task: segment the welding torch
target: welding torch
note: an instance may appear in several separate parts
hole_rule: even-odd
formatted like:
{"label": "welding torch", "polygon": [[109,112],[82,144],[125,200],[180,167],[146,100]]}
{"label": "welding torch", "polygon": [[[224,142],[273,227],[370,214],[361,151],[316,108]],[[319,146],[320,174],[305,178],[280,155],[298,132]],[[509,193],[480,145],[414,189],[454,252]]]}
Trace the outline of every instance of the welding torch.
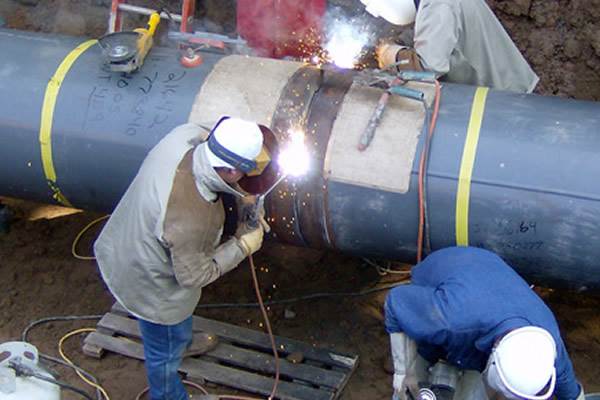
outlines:
{"label": "welding torch", "polygon": [[261,194],[257,196],[255,202],[249,206],[244,208],[244,214],[242,218],[242,221],[247,224],[248,227],[254,229],[258,228],[260,222],[261,224],[262,222],[264,230],[267,232],[271,231],[269,226],[260,214],[260,210],[264,209],[264,204],[266,196],[276,188],[287,176],[287,174],[282,174],[266,191]]}

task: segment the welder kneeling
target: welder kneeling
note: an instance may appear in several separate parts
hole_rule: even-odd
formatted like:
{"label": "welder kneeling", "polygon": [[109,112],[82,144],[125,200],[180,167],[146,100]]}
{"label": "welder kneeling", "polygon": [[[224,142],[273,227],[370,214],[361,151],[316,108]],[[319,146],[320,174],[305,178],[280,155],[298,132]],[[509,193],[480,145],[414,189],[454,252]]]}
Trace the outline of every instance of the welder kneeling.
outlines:
{"label": "welder kneeling", "polygon": [[449,398],[464,400],[510,399],[545,400],[555,395],[558,400],[584,400],[584,391],[576,379],[571,361],[561,337],[557,323],[551,311],[522,278],[498,256],[483,249],[465,247],[444,249],[433,253],[413,269],[411,284],[395,288],[388,296],[385,305],[386,327],[391,339],[391,347],[394,364],[394,399],[420,398],[424,399]]}

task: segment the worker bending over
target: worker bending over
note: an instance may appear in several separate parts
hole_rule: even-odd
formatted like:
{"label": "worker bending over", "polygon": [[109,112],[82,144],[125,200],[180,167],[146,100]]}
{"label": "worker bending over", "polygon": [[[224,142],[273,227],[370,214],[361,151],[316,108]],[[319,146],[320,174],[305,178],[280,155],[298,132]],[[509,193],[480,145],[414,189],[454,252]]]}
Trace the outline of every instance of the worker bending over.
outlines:
{"label": "worker bending over", "polygon": [[459,377],[454,398],[458,400],[512,399],[545,400],[555,395],[558,400],[584,400],[584,391],[576,380],[572,364],[560,335],[559,328],[551,311],[520,276],[497,255],[479,248],[457,247],[435,251],[413,269],[411,284],[393,289],[388,296],[385,305],[385,324],[390,337],[395,374],[393,382],[395,399],[406,399],[409,392],[415,399],[423,382],[432,382],[427,369],[441,360],[454,368]]}
{"label": "worker bending over", "polygon": [[399,69],[433,71],[449,82],[490,87],[495,89],[531,93],[540,79],[536,75],[484,0],[361,0],[366,6],[366,11],[376,17],[382,17],[393,24],[402,26],[414,23],[414,48],[391,44],[381,44],[377,50],[380,69],[397,63]]}
{"label": "worker bending over", "polygon": [[200,299],[202,288],[236,267],[243,259],[261,248],[264,231],[261,223],[256,229],[240,224],[235,236],[220,245],[224,222],[224,210],[220,194],[229,193],[239,198],[244,195],[232,186],[255,167],[255,159],[262,150],[263,134],[256,123],[234,118],[223,117],[215,126],[207,139],[206,131],[194,124],[187,124],[177,127],[160,141],[149,153],[133,181],[106,224],[94,246],[95,254],[103,279],[118,302],[138,318],[144,347],[145,365],[150,388],[150,400],[186,400],[188,396],[177,371],[188,348],[200,351],[210,345],[211,336],[203,335],[204,342],[197,343],[200,336],[196,334],[192,345],[192,314]]}

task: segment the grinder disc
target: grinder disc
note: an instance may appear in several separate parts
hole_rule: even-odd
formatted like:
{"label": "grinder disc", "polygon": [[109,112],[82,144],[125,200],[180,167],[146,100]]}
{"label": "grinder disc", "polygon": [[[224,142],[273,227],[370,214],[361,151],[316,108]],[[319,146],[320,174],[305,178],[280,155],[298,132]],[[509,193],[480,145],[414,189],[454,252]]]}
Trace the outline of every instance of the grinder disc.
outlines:
{"label": "grinder disc", "polygon": [[105,35],[99,39],[99,43],[103,50],[104,56],[111,62],[118,62],[133,58],[138,51],[138,47],[137,43],[141,34],[137,32],[129,31],[127,32],[116,32]]}

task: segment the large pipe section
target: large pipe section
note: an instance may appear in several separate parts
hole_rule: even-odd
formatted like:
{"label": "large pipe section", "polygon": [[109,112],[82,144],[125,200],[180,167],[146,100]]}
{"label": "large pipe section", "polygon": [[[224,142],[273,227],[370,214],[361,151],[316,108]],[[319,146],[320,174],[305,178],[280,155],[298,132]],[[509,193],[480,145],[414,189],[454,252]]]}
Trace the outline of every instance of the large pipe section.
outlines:
{"label": "large pipe section", "polygon": [[[416,256],[418,213],[418,166],[424,139],[424,110],[420,103],[394,96],[367,151],[358,153],[355,146],[382,91],[359,85],[351,72],[326,71],[292,62],[205,53],[203,65],[189,70],[179,65],[176,49],[153,48],[140,72],[127,76],[111,73],[102,66],[101,51],[95,43],[73,55],[82,39],[0,30],[0,94],[0,191],[2,195],[47,202],[59,200],[84,209],[111,211],[127,187],[148,150],[175,126],[188,121],[211,125],[221,114],[239,115],[271,126],[280,139],[290,127],[305,129],[313,158],[309,175],[280,187],[268,200],[267,209],[277,239],[302,246],[327,247],[358,255],[381,257],[413,262]],[[445,84],[442,89],[441,106],[431,149],[427,181],[427,205],[431,246],[433,250],[459,243],[485,247],[498,253],[535,283],[583,288],[600,288],[600,103],[483,90],[468,86]],[[71,64],[60,80],[60,67],[67,58]],[[431,101],[431,87],[413,86],[426,92]]]}

